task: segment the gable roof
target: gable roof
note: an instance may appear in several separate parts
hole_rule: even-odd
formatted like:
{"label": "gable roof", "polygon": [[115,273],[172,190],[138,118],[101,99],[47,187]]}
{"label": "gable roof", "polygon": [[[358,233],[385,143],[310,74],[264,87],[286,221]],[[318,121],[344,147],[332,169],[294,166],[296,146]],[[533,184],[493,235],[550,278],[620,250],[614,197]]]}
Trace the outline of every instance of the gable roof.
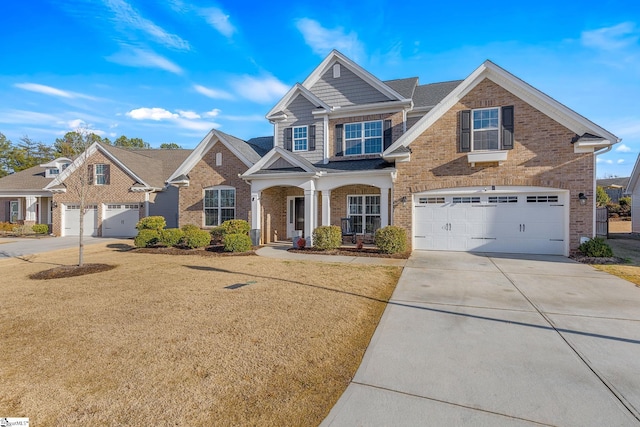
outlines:
{"label": "gable roof", "polygon": [[261,157],[270,151],[274,146],[274,140],[273,136],[264,136],[262,137],[257,137],[249,139],[247,142]]}
{"label": "gable roof", "polygon": [[462,80],[454,80],[456,81],[442,82],[428,84],[417,86],[413,96],[414,106],[414,110],[417,110],[435,107],[442,100],[452,91],[464,81]]}
{"label": "gable roof", "polygon": [[220,131],[212,129],[188,156],[173,172],[165,182],[173,182],[184,181],[188,174],[199,161],[203,158],[206,153],[218,143],[222,144],[228,149],[249,168],[259,161],[261,156],[256,150],[254,145],[250,144],[245,141]]}
{"label": "gable roof", "polygon": [[240,176],[244,178],[261,172],[265,173],[270,172],[275,172],[274,169],[267,170],[268,166],[272,164],[279,159],[282,159],[291,166],[290,170],[294,169],[298,172],[317,173],[318,169],[307,160],[289,151],[285,150],[281,147],[275,147],[245,172]]}
{"label": "gable roof", "polygon": [[596,179],[596,185],[605,188],[610,187],[614,187],[626,189],[626,188],[630,181],[630,177],[615,177],[617,178]]}
{"label": "gable roof", "polygon": [[17,172],[11,174],[4,177],[0,178],[0,191],[40,191],[51,182],[54,178],[45,178],[45,169],[41,166],[35,166],[30,168]]}
{"label": "gable roof", "polygon": [[301,95],[304,97],[316,107],[328,111],[332,110],[330,106],[321,100],[304,86],[298,83],[296,83],[274,107],[267,113],[266,118],[272,120],[285,117],[283,111],[286,107],[297,95]]}
{"label": "gable roof", "polygon": [[397,79],[384,81],[383,83],[390,87],[404,97],[404,98],[409,99],[413,98],[414,92],[418,84],[418,77],[410,77],[412,78]]}
{"label": "gable roof", "polygon": [[600,146],[616,144],[621,139],[577,113],[488,60],[487,60],[448,94],[432,109],[383,153],[383,157],[395,151],[401,146],[407,146],[441,117],[459,101],[485,79],[489,79],[572,131],[579,135],[589,134],[601,138]]}

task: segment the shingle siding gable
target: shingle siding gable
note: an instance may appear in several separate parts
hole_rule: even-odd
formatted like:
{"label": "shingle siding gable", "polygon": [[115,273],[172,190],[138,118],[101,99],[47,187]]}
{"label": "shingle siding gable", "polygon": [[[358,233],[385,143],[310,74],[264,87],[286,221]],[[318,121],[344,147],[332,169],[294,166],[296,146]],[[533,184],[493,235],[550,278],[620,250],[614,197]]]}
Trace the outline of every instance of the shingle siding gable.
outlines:
{"label": "shingle siding gable", "polygon": [[334,78],[331,66],[313,86],[310,91],[320,99],[332,107],[358,105],[391,101],[387,97],[342,65],[341,70],[340,77]]}
{"label": "shingle siding gable", "polygon": [[294,98],[285,111],[287,118],[278,124],[278,141],[277,145],[284,148],[284,137],[285,129],[296,126],[304,126],[315,125],[316,133],[316,147],[315,151],[297,152],[295,153],[312,163],[320,163],[323,159],[323,151],[324,147],[323,142],[324,138],[323,125],[323,120],[313,116],[312,112],[316,107],[302,95],[299,95]]}

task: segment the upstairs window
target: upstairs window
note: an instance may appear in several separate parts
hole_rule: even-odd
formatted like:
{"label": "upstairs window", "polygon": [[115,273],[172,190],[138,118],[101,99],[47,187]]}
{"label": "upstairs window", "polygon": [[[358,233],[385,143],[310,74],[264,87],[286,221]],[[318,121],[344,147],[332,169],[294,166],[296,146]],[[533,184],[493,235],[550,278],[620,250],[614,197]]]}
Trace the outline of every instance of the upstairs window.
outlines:
{"label": "upstairs window", "polygon": [[293,127],[293,152],[300,151],[308,151],[308,130],[307,126],[302,126],[298,127]]}
{"label": "upstairs window", "polygon": [[382,121],[371,121],[373,122],[351,123],[344,125],[345,139],[345,155],[356,155],[382,153],[383,143],[383,130]]}
{"label": "upstairs window", "polygon": [[464,110],[460,112],[460,133],[459,152],[487,151],[510,150],[514,148],[514,106],[504,106],[499,108],[486,108],[470,110]]}
{"label": "upstairs window", "polygon": [[489,108],[491,109],[472,110],[473,118],[472,124],[473,126],[473,151],[484,150],[498,150],[500,146],[499,129],[499,108]]}
{"label": "upstairs window", "polygon": [[108,176],[107,172],[108,168],[107,165],[103,164],[96,164],[95,167],[95,185],[104,185],[108,184],[107,176]]}

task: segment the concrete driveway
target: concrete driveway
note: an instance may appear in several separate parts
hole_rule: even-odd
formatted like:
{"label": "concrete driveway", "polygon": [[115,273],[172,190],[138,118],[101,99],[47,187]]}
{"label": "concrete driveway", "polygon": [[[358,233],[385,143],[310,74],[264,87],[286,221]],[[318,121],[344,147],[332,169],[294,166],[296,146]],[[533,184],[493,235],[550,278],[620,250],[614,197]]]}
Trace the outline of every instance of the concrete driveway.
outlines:
{"label": "concrete driveway", "polygon": [[[0,239],[0,259],[46,252],[54,250],[78,247],[79,241],[79,236],[69,236],[67,237],[53,237],[31,238],[4,238]],[[84,246],[99,243],[103,243],[110,240],[116,241],[123,240],[120,238],[106,238],[84,237],[83,242]]]}
{"label": "concrete driveway", "polygon": [[542,425],[571,426],[640,426],[640,289],[631,283],[562,257],[441,252],[413,252],[354,379],[322,425],[328,426],[385,425],[464,425],[483,426]]}

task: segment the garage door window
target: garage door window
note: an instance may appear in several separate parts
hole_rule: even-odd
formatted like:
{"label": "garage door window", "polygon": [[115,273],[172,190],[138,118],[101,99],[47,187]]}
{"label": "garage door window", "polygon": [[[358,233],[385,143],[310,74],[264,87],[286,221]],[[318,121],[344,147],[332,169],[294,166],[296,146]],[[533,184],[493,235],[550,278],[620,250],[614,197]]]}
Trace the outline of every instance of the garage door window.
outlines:
{"label": "garage door window", "polygon": [[348,215],[351,219],[354,232],[359,234],[366,233],[373,233],[380,225],[380,195],[354,195],[352,196],[348,196]]}
{"label": "garage door window", "polygon": [[235,219],[235,188],[210,188],[212,189],[205,189],[204,202],[205,226],[217,226],[228,220]]}
{"label": "garage door window", "polygon": [[464,203],[480,203],[480,197],[472,196],[474,197],[453,197],[451,201],[455,204]]}
{"label": "garage door window", "polygon": [[491,203],[517,203],[518,201],[518,197],[516,196],[492,196],[488,197],[488,202]]}
{"label": "garage door window", "polygon": [[556,195],[542,195],[540,196],[527,196],[527,203],[557,203],[558,201],[558,196]]}

